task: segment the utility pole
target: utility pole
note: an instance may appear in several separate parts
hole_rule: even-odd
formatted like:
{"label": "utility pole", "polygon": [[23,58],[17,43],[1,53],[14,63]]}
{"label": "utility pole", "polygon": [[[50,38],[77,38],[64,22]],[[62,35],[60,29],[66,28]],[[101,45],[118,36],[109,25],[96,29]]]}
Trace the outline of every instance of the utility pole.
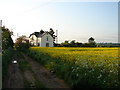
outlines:
{"label": "utility pole", "polygon": [[2,27],[2,20],[0,20],[0,27]]}
{"label": "utility pole", "polygon": [[19,35],[17,32],[17,37],[18,39]]}
{"label": "utility pole", "polygon": [[[2,20],[0,20],[0,54],[2,54],[2,27],[1,29],[2,25]],[[0,56],[0,73],[2,76],[1,72],[2,74],[2,56]],[[0,89],[2,89],[2,77],[0,75]]]}
{"label": "utility pole", "polygon": [[58,43],[58,30],[56,30],[56,43]]}

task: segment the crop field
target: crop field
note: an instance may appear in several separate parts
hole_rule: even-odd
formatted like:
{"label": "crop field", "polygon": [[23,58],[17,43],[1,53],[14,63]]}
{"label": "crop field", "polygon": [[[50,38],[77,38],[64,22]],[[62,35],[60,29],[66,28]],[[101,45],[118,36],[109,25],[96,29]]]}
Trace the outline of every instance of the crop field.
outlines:
{"label": "crop field", "polygon": [[72,88],[81,87],[90,87],[109,88],[115,88],[119,87],[118,73],[118,69],[120,69],[118,66],[118,59],[119,61],[118,52],[118,48],[85,48],[61,47],[31,47],[27,53],[30,56],[43,65],[52,72],[56,74],[59,77],[64,79]]}

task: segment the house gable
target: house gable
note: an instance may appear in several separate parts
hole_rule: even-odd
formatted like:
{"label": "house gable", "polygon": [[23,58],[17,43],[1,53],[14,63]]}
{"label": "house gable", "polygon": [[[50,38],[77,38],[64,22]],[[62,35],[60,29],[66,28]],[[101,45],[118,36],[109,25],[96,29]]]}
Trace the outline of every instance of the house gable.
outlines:
{"label": "house gable", "polygon": [[53,47],[54,46],[53,41],[54,43],[54,39],[52,35],[47,31],[43,33],[37,32],[32,33],[29,37],[29,40],[30,44],[34,46],[35,45],[42,47]]}
{"label": "house gable", "polygon": [[41,47],[53,47],[53,38],[49,33],[45,33],[41,38]]}

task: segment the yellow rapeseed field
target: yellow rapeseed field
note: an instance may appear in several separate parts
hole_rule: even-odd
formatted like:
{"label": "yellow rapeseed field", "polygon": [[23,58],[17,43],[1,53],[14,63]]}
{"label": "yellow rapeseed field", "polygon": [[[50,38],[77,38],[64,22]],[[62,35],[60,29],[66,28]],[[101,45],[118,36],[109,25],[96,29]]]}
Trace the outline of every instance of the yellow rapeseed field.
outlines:
{"label": "yellow rapeseed field", "polygon": [[[72,86],[80,85],[83,86],[87,83],[89,83],[90,87],[92,85],[96,85],[98,87],[117,87],[118,85],[118,59],[119,61],[118,52],[118,48],[90,48],[68,47],[31,47],[29,53],[31,55],[36,59],[39,61],[43,62],[44,61],[45,63],[44,65],[55,71],[57,74],[63,78]],[[47,60],[44,60],[45,58]],[[92,80],[92,84],[91,83]],[[55,60],[52,60],[53,59]],[[84,82],[84,85],[83,84]]]}

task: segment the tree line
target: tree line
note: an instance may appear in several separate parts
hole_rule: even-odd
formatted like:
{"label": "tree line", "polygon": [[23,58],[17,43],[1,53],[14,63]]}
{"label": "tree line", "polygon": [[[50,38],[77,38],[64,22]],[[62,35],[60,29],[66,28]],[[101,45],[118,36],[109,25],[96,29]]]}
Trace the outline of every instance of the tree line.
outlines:
{"label": "tree line", "polygon": [[91,43],[85,43],[77,42],[74,40],[70,41],[70,42],[66,40],[67,41],[62,42],[61,44],[57,44],[56,46],[65,47],[96,47],[97,45],[95,42]]}

